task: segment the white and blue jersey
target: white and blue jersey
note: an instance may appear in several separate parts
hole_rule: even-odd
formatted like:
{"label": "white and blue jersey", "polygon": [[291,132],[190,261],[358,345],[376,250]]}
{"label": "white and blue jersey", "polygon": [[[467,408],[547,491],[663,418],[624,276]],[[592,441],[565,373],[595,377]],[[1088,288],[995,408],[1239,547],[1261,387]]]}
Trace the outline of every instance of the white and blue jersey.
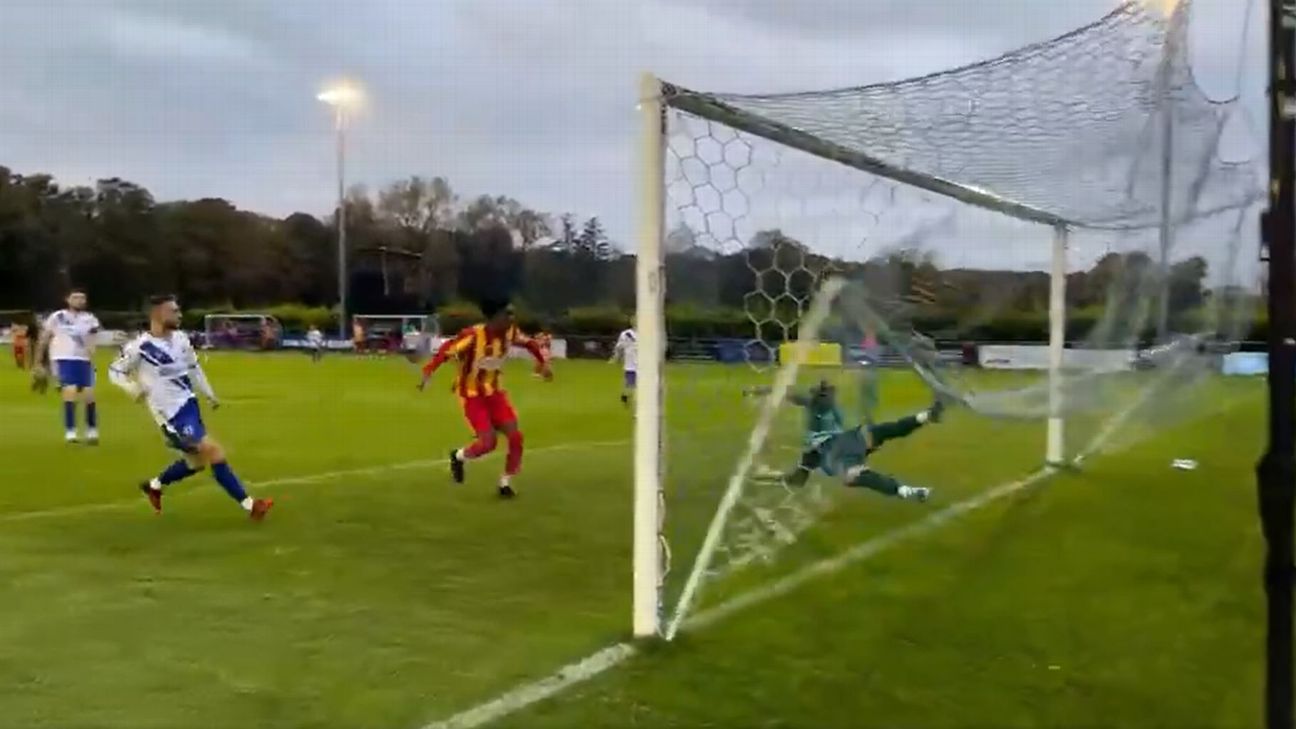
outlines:
{"label": "white and blue jersey", "polygon": [[186,452],[193,452],[206,433],[196,395],[201,394],[214,401],[215,395],[198,361],[195,351],[185,333],[175,331],[164,337],[158,337],[145,333],[125,345],[120,356],[110,367],[110,379],[134,398],[142,396],[170,446]]}
{"label": "white and blue jersey", "polygon": [[43,322],[43,331],[49,334],[49,356],[52,367],[61,387],[87,388],[94,386],[94,372],[92,362],[94,339],[101,326],[96,317],[88,312],[63,309],[53,313]]}
{"label": "white and blue jersey", "polygon": [[635,388],[637,381],[637,335],[633,329],[626,329],[620,333],[614,348],[613,358],[622,360],[624,375],[624,383],[627,388]]}

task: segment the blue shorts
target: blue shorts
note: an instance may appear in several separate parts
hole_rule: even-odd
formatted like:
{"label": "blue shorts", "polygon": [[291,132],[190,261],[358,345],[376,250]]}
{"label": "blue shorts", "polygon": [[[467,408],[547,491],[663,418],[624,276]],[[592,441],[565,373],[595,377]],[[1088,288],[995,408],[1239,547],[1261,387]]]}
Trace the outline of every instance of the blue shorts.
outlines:
{"label": "blue shorts", "polygon": [[61,388],[74,387],[78,390],[93,387],[95,383],[95,374],[92,362],[85,360],[56,360],[52,363]]}
{"label": "blue shorts", "polygon": [[191,397],[161,428],[165,439],[170,447],[188,454],[197,453],[198,445],[205,436],[206,432],[197,400]]}
{"label": "blue shorts", "polygon": [[636,387],[637,381],[637,372],[633,370],[624,371],[624,386],[628,389],[632,389]]}

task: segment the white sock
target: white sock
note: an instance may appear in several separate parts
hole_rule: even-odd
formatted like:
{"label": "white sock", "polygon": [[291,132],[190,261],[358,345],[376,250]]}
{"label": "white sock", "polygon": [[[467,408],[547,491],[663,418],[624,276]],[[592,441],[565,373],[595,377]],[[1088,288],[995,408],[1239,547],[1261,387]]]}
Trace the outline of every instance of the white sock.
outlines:
{"label": "white sock", "polygon": [[511,477],[508,475],[502,475],[499,482],[500,487],[509,487],[511,484]]}
{"label": "white sock", "polygon": [[163,490],[163,486],[158,478],[152,478],[149,483],[149,488],[154,491],[160,492]]}
{"label": "white sock", "polygon": [[254,499],[250,497],[245,497],[240,503],[243,509],[247,511],[251,511],[253,507],[254,503]]}
{"label": "white sock", "polygon": [[903,499],[911,498],[915,492],[915,488],[905,485],[901,485],[898,489],[897,495]]}
{"label": "white sock", "polygon": [[930,417],[930,411],[925,411],[920,412],[915,416],[919,424],[923,424],[927,423]]}
{"label": "white sock", "polygon": [[462,461],[467,460],[465,453],[465,449],[462,448],[457,450],[455,454],[457,460]]}

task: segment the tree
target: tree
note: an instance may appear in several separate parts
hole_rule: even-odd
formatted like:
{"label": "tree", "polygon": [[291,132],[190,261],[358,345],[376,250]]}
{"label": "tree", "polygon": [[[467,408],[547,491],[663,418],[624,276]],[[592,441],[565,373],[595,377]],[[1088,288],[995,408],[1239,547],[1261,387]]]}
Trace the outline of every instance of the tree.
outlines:
{"label": "tree", "polygon": [[682,254],[692,251],[697,245],[697,236],[695,232],[687,223],[680,221],[667,235],[662,243],[666,254]]}
{"label": "tree", "polygon": [[470,233],[494,227],[503,227],[505,222],[505,216],[495,198],[489,195],[479,195],[470,202],[459,214],[457,218],[457,228],[461,231]]}
{"label": "tree", "polygon": [[516,296],[523,277],[523,262],[522,253],[516,249],[510,231],[502,226],[493,226],[469,233],[459,233],[456,238],[456,248],[460,260],[458,290],[461,296],[473,301],[478,301],[485,297]]}
{"label": "tree", "polygon": [[[168,291],[182,296],[187,307],[260,306],[288,302],[331,307],[337,299],[337,220],[297,212],[283,219],[254,214],[221,199],[157,202],[145,187],[112,177],[88,187],[64,187],[48,175],[24,175],[0,166],[0,307],[22,309],[55,306],[71,284],[87,286],[99,311],[135,308],[149,292]],[[388,294],[379,285],[367,306],[435,307],[458,299],[510,294],[544,316],[560,315],[577,306],[634,306],[635,257],[619,253],[597,215],[579,222],[569,213],[556,220],[507,196],[480,195],[461,206],[445,178],[410,177],[382,188],[376,197],[356,186],[346,196],[350,271],[362,284],[374,276],[373,250],[401,261]],[[1031,326],[1046,319],[1049,279],[1043,271],[946,269],[917,241],[944,223],[906,235],[897,246],[866,262],[830,259],[779,229],[760,230],[737,252],[699,245],[699,234],[681,221],[663,240],[671,304],[732,311],[754,306],[752,292],[763,290],[767,307],[785,323],[799,315],[824,273],[831,271],[863,283],[884,316],[904,316],[960,331],[989,331],[981,325],[996,319],[1027,323],[1011,336],[1034,336]],[[1159,267],[1146,253],[1108,253],[1089,270],[1068,274],[1068,303],[1089,318],[1102,317],[1103,337],[1111,341],[1136,338],[1150,322],[1163,281]],[[1197,257],[1175,263],[1170,272],[1170,306],[1176,327],[1197,326],[1189,313],[1242,308],[1250,293],[1223,289],[1206,293],[1207,260]],[[1202,320],[1243,331],[1251,319],[1243,321]]]}
{"label": "tree", "polygon": [[515,215],[511,222],[511,227],[518,235],[523,248],[528,249],[541,239],[551,234],[551,227],[547,216],[529,208],[524,208]]}
{"label": "tree", "polygon": [[436,177],[429,180],[418,176],[392,183],[379,193],[377,209],[380,219],[405,230],[426,234],[436,230],[449,229],[453,224],[454,210],[457,200],[449,183],[444,178]]}
{"label": "tree", "polygon": [[595,216],[586,220],[575,240],[575,250],[577,254],[601,261],[608,261],[615,258],[616,251],[608,238],[599,218]]}
{"label": "tree", "polygon": [[1201,307],[1205,300],[1204,283],[1208,273],[1208,262],[1200,256],[1193,257],[1172,265],[1169,274],[1169,309],[1171,313],[1182,312]]}
{"label": "tree", "polygon": [[337,299],[337,261],[336,240],[327,226],[316,217],[300,212],[289,216],[282,224],[287,269],[290,273],[288,281],[293,282],[298,293],[298,300],[307,305],[318,306],[322,305],[331,306]]}

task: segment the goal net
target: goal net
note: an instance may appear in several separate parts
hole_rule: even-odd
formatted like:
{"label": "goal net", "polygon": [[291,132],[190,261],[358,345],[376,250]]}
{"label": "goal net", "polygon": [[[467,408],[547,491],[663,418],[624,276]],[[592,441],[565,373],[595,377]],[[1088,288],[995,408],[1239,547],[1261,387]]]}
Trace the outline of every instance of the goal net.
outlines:
{"label": "goal net", "polygon": [[433,338],[439,334],[437,317],[420,314],[388,315],[356,315],[352,316],[353,332],[353,344],[359,344],[362,351],[393,353],[400,352],[412,356],[426,354],[430,349]]}
{"label": "goal net", "polygon": [[[1206,97],[1195,81],[1190,60],[1190,2],[1171,10],[1133,1],[1087,27],[983,63],[906,81],[826,91],[747,95],[698,92],[646,76],[640,104],[644,122],[637,317],[641,354],[635,457],[635,634],[667,636],[850,562],[1045,476],[1051,467],[1074,465],[1227,406],[1219,363],[1252,329],[1258,302],[1255,218],[1263,184],[1241,105]],[[691,323],[701,314],[741,324],[701,345]],[[711,351],[718,363],[672,361],[667,351]]]}
{"label": "goal net", "polygon": [[272,314],[251,314],[212,314],[204,317],[203,347],[209,349],[252,350],[264,350],[275,349],[280,346],[282,337],[282,325]]}

